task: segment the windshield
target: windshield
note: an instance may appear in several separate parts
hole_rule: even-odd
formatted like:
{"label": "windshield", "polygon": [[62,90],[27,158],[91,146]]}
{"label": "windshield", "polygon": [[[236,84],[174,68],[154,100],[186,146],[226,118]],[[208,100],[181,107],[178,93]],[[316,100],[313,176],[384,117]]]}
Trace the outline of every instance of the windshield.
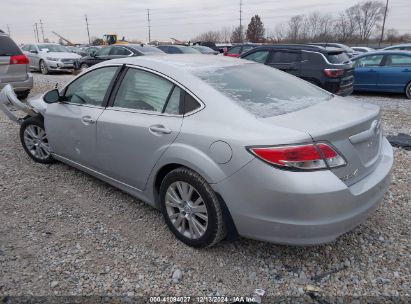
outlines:
{"label": "windshield", "polygon": [[324,101],[330,100],[333,95],[307,82],[273,68],[260,64],[251,63],[233,66],[217,68],[199,69],[193,71],[194,74],[236,102],[251,113],[259,117],[270,117],[285,114],[309,107]]}
{"label": "windshield", "polygon": [[179,48],[183,53],[190,54],[197,54],[201,53],[201,52],[193,48],[189,47],[179,47]]}
{"label": "windshield", "polygon": [[38,47],[40,51],[49,52],[68,52],[68,49],[63,46],[55,44],[39,44]]}

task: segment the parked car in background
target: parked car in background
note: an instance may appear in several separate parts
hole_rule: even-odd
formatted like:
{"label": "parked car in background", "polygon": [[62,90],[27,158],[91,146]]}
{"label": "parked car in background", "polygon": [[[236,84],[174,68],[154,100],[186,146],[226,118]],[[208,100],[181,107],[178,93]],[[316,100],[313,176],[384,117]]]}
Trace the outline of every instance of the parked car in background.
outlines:
{"label": "parked car in background", "polygon": [[[192,247],[210,247],[221,241],[227,234],[286,244],[309,245],[329,242],[363,222],[381,203],[390,183],[390,173],[393,162],[393,149],[383,134],[380,109],[377,105],[349,102],[295,77],[263,65],[244,60],[234,60],[223,56],[181,55],[177,56],[150,56],[130,57],[104,62],[75,78],[60,91],[54,90],[29,101],[28,116],[21,120],[20,138],[23,149],[35,162],[48,163],[58,160],[84,171],[160,209],[169,228],[179,240]],[[0,99],[0,105],[18,103],[10,92],[10,86],[5,86]],[[10,115],[6,106],[1,108]]]}
{"label": "parked car in background", "polygon": [[140,44],[124,44],[120,45],[113,45],[101,48],[96,52],[91,52],[91,54],[87,56],[83,57],[75,62],[75,69],[85,69],[98,63],[108,60],[119,58],[156,54],[165,54],[160,50],[151,46]]}
{"label": "parked car in background", "polygon": [[360,53],[356,51],[352,48],[344,44],[338,43],[309,43],[312,45],[319,45],[325,47],[334,47],[343,49],[347,54],[350,58],[351,58],[360,54]]}
{"label": "parked car in background", "polygon": [[350,47],[359,54],[364,53],[371,52],[375,51],[375,49],[367,47]]}
{"label": "parked car in background", "polygon": [[404,44],[400,44],[387,47],[382,50],[400,50],[411,51],[411,43],[408,43]]}
{"label": "parked car in background", "polygon": [[193,48],[193,47],[181,45],[160,45],[156,47],[165,53],[172,54],[200,54],[202,53],[198,50]]}
{"label": "parked car in background", "polygon": [[378,51],[353,58],[355,71],[354,90],[359,91],[390,92],[403,93],[411,100],[411,51]]}
{"label": "parked car in background", "polygon": [[232,44],[230,43],[217,43],[216,46],[217,47],[219,52],[222,53],[226,52],[228,49],[232,47]]}
{"label": "parked car in background", "polygon": [[219,49],[214,42],[208,41],[198,41],[200,42],[196,42],[192,45],[195,46],[204,46],[209,48],[215,51],[219,52]]}
{"label": "parked car in background", "polygon": [[29,71],[29,60],[22,52],[15,42],[6,34],[0,30],[0,90],[7,84],[11,84],[15,92],[19,98],[26,98],[33,87],[33,78]]}
{"label": "parked car in background", "polygon": [[281,70],[301,78],[330,92],[343,96],[351,94],[353,90],[353,65],[346,53],[342,49],[333,47],[323,47],[318,45],[290,44],[276,44],[274,45],[260,46],[249,51],[241,56],[241,58],[258,62]]}
{"label": "parked car in background", "polygon": [[214,55],[218,55],[219,53],[219,51],[216,51],[208,47],[200,45],[195,45],[191,46],[191,47],[199,51],[203,54]]}
{"label": "parked car in background", "polygon": [[224,54],[224,56],[234,57],[238,57],[243,54],[256,47],[261,46],[258,44],[243,44],[239,45],[236,45],[230,48],[222,54]]}
{"label": "parked car in background", "polygon": [[87,56],[92,55],[92,54],[97,52],[103,47],[101,46],[92,46],[88,47],[84,47],[82,48],[83,52],[84,52],[87,54],[82,57]]}
{"label": "parked car in background", "polygon": [[88,54],[81,49],[81,48],[74,46],[64,46],[71,52],[77,54],[81,56],[82,56],[82,57],[87,55]]}
{"label": "parked car in background", "polygon": [[29,64],[31,69],[40,71],[44,74],[48,74],[53,71],[69,71],[75,68],[73,64],[75,60],[81,58],[81,56],[77,54],[71,52],[64,46],[58,44],[48,43],[37,43],[33,44],[27,44],[22,46],[21,48],[29,59]]}

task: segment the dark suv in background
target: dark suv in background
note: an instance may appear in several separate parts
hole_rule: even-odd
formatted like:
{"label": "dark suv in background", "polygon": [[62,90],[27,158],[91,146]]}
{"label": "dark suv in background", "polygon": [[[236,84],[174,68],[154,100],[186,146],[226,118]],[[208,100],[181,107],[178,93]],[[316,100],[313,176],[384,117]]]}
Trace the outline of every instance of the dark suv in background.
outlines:
{"label": "dark suv in background", "polygon": [[354,76],[353,64],[345,52],[340,48],[316,46],[312,45],[284,44],[268,45],[255,48],[240,56],[240,58],[256,61],[281,70],[299,77],[324,89],[332,93],[343,96],[351,94],[353,90],[353,84]]}
{"label": "dark suv in background", "polygon": [[22,99],[26,98],[33,86],[33,78],[29,70],[29,59],[23,54],[21,50],[9,36],[0,30],[0,90],[7,84],[11,84],[17,96]]}

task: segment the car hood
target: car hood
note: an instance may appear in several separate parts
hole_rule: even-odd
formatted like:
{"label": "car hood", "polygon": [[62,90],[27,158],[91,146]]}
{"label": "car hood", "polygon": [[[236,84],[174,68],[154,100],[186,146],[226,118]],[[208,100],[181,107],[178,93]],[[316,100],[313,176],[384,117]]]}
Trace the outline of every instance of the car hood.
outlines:
{"label": "car hood", "polygon": [[77,59],[81,58],[81,56],[77,54],[69,52],[48,52],[46,53],[42,53],[43,56],[48,57],[56,58],[61,59]]}

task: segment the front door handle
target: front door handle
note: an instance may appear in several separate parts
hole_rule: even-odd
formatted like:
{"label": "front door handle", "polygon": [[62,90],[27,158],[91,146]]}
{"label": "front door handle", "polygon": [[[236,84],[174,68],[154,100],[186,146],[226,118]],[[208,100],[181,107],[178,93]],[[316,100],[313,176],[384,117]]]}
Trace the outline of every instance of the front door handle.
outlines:
{"label": "front door handle", "polygon": [[152,125],[154,126],[150,126],[149,129],[151,132],[156,133],[169,134],[173,131],[169,129],[162,125]]}
{"label": "front door handle", "polygon": [[82,121],[87,124],[91,124],[95,123],[95,120],[90,117],[92,116],[84,116],[83,118],[82,116]]}

